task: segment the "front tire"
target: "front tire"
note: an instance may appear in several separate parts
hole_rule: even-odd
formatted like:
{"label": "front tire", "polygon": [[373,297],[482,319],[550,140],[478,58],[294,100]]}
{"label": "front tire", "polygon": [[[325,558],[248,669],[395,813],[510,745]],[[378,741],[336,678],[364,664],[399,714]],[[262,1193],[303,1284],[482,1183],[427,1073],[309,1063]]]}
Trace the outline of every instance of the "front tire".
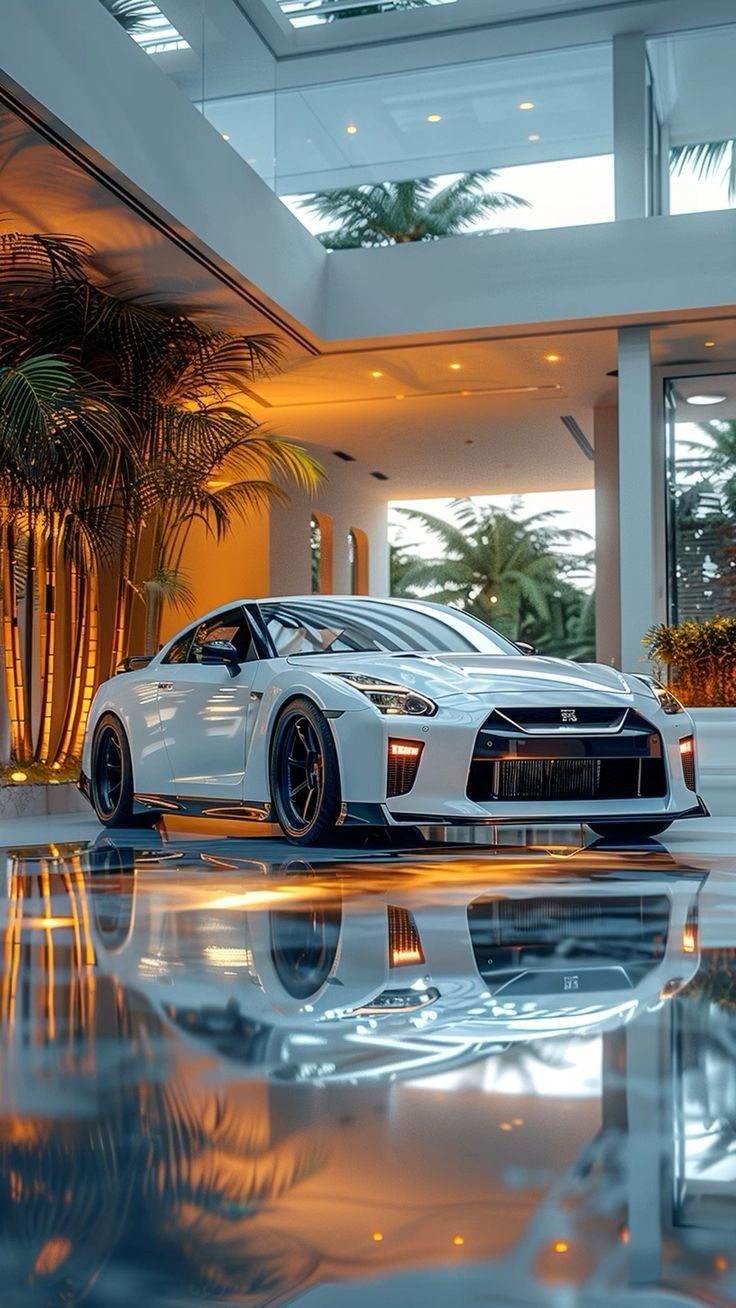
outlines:
{"label": "front tire", "polygon": [[308,846],[323,843],[334,837],[341,806],[341,791],[337,752],[329,724],[323,713],[310,699],[298,698],[288,704],[277,720],[272,739],[270,758],[270,787],[276,817],[289,841],[294,844]]}
{"label": "front tire", "polygon": [[628,823],[624,822],[605,822],[588,824],[593,832],[604,839],[613,841],[617,843],[630,843],[639,839],[649,839],[657,837],[663,833],[672,825],[671,821],[653,822],[637,822]]}
{"label": "front tire", "polygon": [[90,795],[95,812],[99,821],[108,828],[122,828],[154,824],[159,816],[154,812],[139,815],[134,813],[134,789],[132,761],[126,733],[118,718],[108,712],[99,720],[93,740],[90,776]]}

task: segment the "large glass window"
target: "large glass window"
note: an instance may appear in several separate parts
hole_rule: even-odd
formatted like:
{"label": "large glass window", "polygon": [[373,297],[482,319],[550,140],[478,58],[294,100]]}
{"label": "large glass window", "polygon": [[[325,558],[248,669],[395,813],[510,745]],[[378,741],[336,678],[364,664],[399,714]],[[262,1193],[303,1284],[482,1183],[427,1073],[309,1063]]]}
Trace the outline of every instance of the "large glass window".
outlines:
{"label": "large glass window", "polygon": [[387,224],[388,239],[416,240],[424,209],[438,191],[469,173],[480,173],[476,205],[460,226],[439,222],[425,224],[429,237],[463,231],[483,233],[607,221],[613,218],[611,50],[608,44],[480,61],[281,91],[276,98],[277,190],[303,221],[319,234],[345,227],[345,217],[333,208],[346,198],[310,204],[309,197],[358,188],[375,188],[368,201],[387,210],[396,196],[396,185],[428,178],[427,191],[407,219],[405,188],[395,205],[406,221],[404,231]]}
{"label": "large glass window", "polygon": [[736,374],[686,376],[668,379],[665,385],[665,405],[668,433],[670,581],[670,618],[674,622],[732,613],[736,599]]}
{"label": "large glass window", "polygon": [[650,41],[648,47],[656,113],[669,149],[669,212],[682,213],[730,208],[736,206],[736,156],[733,151],[736,134],[736,82],[733,72],[736,55],[736,25],[725,27],[678,33]]}

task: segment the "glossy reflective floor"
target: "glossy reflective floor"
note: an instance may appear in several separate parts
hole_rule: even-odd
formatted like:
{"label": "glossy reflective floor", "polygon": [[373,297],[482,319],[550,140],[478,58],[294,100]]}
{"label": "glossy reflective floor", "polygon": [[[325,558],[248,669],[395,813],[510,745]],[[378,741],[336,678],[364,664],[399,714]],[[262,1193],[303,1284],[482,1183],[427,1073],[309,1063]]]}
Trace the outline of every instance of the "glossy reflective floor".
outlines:
{"label": "glossy reflective floor", "polygon": [[274,839],[198,838],[191,833],[74,836],[73,820],[40,845],[17,844],[1,850],[4,883],[0,993],[0,1303],[6,1308],[85,1304],[92,1308],[228,1303],[333,1308],[469,1308],[479,1305],[732,1305],[736,1296],[736,838],[706,828],[663,845],[581,847],[578,833],[508,833],[499,847],[438,846],[384,853],[369,848],[304,858]]}

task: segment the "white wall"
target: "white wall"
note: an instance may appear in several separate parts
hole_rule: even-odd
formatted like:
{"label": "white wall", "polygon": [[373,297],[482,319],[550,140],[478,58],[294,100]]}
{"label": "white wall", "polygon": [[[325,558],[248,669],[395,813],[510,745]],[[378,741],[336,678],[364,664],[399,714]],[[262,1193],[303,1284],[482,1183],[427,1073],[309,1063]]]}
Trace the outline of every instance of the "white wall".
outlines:
{"label": "white wall", "polygon": [[606,326],[685,315],[696,309],[732,307],[736,300],[736,211],[635,219],[596,225],[489,236],[461,236],[438,241],[330,254],[328,261],[325,335],[331,340],[385,339],[473,329],[502,330],[507,334],[551,327]]}
{"label": "white wall", "polygon": [[369,545],[369,589],[371,594],[384,595],[388,592],[387,494],[360,464],[343,463],[333,458],[329,451],[313,447],[313,453],[327,466],[328,476],[314,500],[294,493],[288,506],[272,509],[270,547],[270,588],[272,594],[305,594],[311,591],[310,522],[313,507],[333,518],[333,592],[338,594],[350,593],[350,572],[348,556],[348,534],[351,528],[359,528],[367,534]]}

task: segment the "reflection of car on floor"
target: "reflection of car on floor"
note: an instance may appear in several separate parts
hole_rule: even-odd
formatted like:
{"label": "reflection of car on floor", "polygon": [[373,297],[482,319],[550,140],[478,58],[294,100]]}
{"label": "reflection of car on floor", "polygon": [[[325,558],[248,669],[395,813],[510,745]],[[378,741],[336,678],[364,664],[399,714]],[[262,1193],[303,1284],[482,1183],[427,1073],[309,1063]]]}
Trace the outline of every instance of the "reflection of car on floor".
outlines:
{"label": "reflection of car on floor", "polygon": [[605,666],[530,656],[482,622],[450,608],[417,601],[314,597],[235,603],[210,614],[174,638],[155,657],[126,660],[122,673],[101,686],[91,708],[83,751],[81,784],[105,826],[122,827],[168,814],[278,821],[293,843],[318,844],[344,825],[384,828],[447,824],[586,822],[599,834],[617,835],[633,826],[642,837],[660,834],[676,818],[706,813],[696,793],[693,723],[674,697],[652,681]]}
{"label": "reflection of car on floor", "polygon": [[[202,880],[186,855],[168,846],[136,855],[136,877],[115,872],[110,836],[92,852],[92,920],[99,966],[140,992],[182,1033],[247,1066],[251,1075],[277,1079],[328,1080],[425,1073],[465,1064],[516,1041],[597,1033],[617,1027],[674,995],[695,975],[699,959],[697,901],[703,875],[677,865],[665,851],[615,857],[587,849],[564,860],[522,850],[487,858],[400,859],[335,867],[293,860],[281,869],[234,857],[232,842],[214,842],[200,854],[213,877]],[[175,878],[161,873],[175,866],[178,855],[182,865]],[[121,861],[131,866],[132,850]]]}

